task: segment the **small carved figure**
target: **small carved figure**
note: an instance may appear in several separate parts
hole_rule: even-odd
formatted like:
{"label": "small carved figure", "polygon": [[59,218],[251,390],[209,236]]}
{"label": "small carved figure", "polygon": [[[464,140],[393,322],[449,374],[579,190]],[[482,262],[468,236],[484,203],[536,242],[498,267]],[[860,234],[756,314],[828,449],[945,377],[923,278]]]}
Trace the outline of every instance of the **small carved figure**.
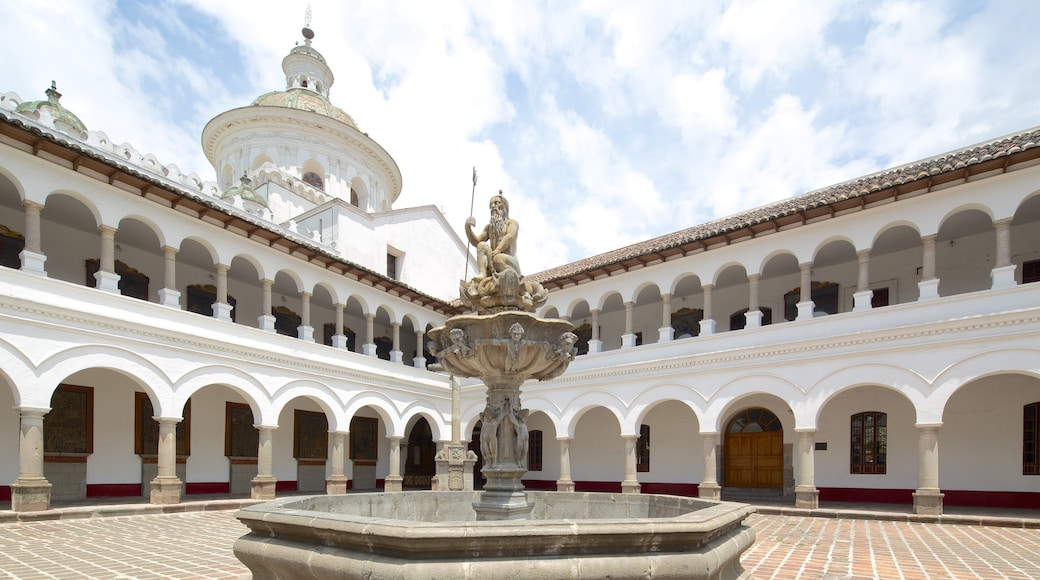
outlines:
{"label": "small carved figure", "polygon": [[476,224],[475,218],[469,217],[465,223],[466,234],[470,242],[477,247],[478,259],[478,277],[490,277],[507,269],[512,269],[520,276],[520,267],[516,255],[516,243],[519,226],[517,221],[509,218],[509,202],[500,194],[492,197],[489,203],[491,214],[490,223],[478,234],[474,234],[473,228]]}
{"label": "small carved figure", "polygon": [[465,358],[469,357],[471,352],[469,347],[466,343],[466,339],[465,332],[459,328],[452,328],[449,333],[449,340],[451,341],[451,345],[447,350],[447,354],[454,354],[460,357]]}
{"label": "small carved figure", "polygon": [[573,361],[576,354],[575,344],[578,338],[573,332],[566,332],[561,335],[557,343],[552,346],[551,350],[546,353],[546,358],[552,360],[564,360]]}
{"label": "small carved figure", "polygon": [[512,367],[514,367],[520,358],[520,349],[525,331],[522,325],[518,322],[515,322],[509,329],[510,340],[508,346],[509,359]]}
{"label": "small carved figure", "polygon": [[482,422],[480,438],[481,451],[483,456],[485,466],[493,467],[496,463],[498,447],[498,427],[502,417],[502,413],[500,408],[487,405],[482,413]]}

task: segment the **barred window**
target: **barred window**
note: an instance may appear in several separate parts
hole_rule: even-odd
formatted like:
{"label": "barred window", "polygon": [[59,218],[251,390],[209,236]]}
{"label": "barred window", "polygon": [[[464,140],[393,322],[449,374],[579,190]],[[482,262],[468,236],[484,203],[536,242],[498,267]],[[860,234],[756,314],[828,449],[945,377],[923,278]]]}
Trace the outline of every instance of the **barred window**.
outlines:
{"label": "barred window", "polygon": [[887,414],[882,412],[862,412],[851,416],[851,443],[850,474],[886,474],[887,438]]}
{"label": "barred window", "polygon": [[543,432],[540,430],[530,430],[529,435],[528,460],[528,471],[542,471],[543,443]]}
{"label": "barred window", "polygon": [[640,434],[636,444],[637,468],[637,472],[650,472],[650,427],[644,423],[640,427]]}
{"label": "barred window", "polygon": [[1023,475],[1040,475],[1040,439],[1040,402],[1024,405],[1023,422],[1023,451],[1022,455],[1023,469]]}

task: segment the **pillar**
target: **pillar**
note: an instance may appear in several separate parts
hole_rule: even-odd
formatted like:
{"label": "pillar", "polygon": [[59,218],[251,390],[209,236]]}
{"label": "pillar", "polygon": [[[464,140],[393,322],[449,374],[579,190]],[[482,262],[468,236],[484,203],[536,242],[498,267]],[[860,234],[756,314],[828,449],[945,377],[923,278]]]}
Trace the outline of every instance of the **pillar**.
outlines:
{"label": "pillar", "polygon": [[413,365],[415,368],[426,369],[426,360],[423,349],[423,339],[424,331],[420,328],[415,330],[416,348],[416,354],[413,360]]}
{"label": "pillar", "polygon": [[346,444],[349,433],[344,431],[331,431],[331,472],[329,476],[326,480],[326,493],[329,495],[336,495],[345,494],[347,490],[348,479],[345,475],[345,466]]}
{"label": "pillar", "polygon": [[575,492],[575,484],[571,477],[571,465],[569,451],[571,438],[567,437],[557,437],[560,447],[560,477],[556,483],[556,491],[561,492]]}
{"label": "pillar", "polygon": [[277,426],[255,425],[259,432],[258,454],[257,461],[257,474],[251,482],[251,499],[270,500],[275,498],[277,480],[273,475],[273,433]]}
{"label": "pillar", "polygon": [[403,490],[403,478],[401,475],[401,455],[400,450],[402,437],[396,436],[388,437],[389,443],[389,473],[385,480],[384,489],[385,492],[399,492]]}
{"label": "pillar", "polygon": [[869,279],[869,269],[870,249],[857,251],[858,273],[857,289],[853,296],[854,300],[854,306],[853,311],[863,311],[872,309],[871,303],[873,292],[870,288]]}
{"label": "pillar", "polygon": [[815,509],[819,508],[819,492],[815,485],[815,467],[814,463],[815,449],[815,429],[796,430],[798,434],[798,468],[795,489],[795,507],[800,508]]}
{"label": "pillar", "polygon": [[43,206],[33,201],[26,200],[22,202],[25,212],[25,246],[20,254],[21,270],[30,273],[46,276],[46,271],[44,267],[47,257],[42,253],[41,234],[41,214]]}
{"label": "pillar", "polygon": [[369,313],[365,314],[366,326],[365,343],[363,343],[363,354],[372,357],[377,357],[377,350],[374,341],[374,314]]}
{"label": "pillar", "polygon": [[759,288],[760,274],[748,274],[749,292],[749,303],[748,310],[745,314],[746,324],[746,328],[761,327],[762,313],[759,306]]}
{"label": "pillar", "polygon": [[636,346],[636,337],[633,331],[634,302],[629,301],[624,303],[625,311],[625,328],[624,333],[622,336],[622,348],[628,348]]}
{"label": "pillar", "polygon": [[298,338],[305,341],[314,342],[314,329],[311,323],[311,312],[310,305],[311,293],[305,291],[300,292],[301,304],[301,324],[298,328]]}
{"label": "pillar", "polygon": [[47,408],[17,407],[20,415],[19,460],[19,474],[16,480],[10,485],[12,510],[16,512],[46,510],[50,507],[51,485],[44,476],[43,416],[51,410]]}
{"label": "pillar", "polygon": [[669,293],[662,293],[662,324],[659,330],[659,342],[668,342],[674,339],[674,330],[671,324],[671,299],[672,295]]}
{"label": "pillar", "polygon": [[115,249],[115,239],[116,229],[110,226],[102,225],[99,229],[101,236],[101,248],[99,269],[94,275],[96,282],[96,287],[103,291],[116,294],[120,293],[118,286],[120,276],[115,273],[115,261],[114,257]]}
{"label": "pillar", "polygon": [[939,464],[938,433],[941,423],[923,424],[915,424],[918,430],[918,488],[913,494],[913,508],[915,514],[941,515],[943,510],[943,500],[944,494],[940,492],[939,483]]}
{"label": "pillar", "polygon": [[262,307],[261,314],[258,318],[259,327],[263,332],[276,333],[275,324],[276,319],[272,314],[272,290],[274,281],[266,278],[261,280],[262,290]]}
{"label": "pillar", "polygon": [[158,294],[160,304],[176,309],[180,309],[180,298],[181,294],[176,288],[176,256],[178,252],[177,248],[169,246],[163,246],[164,258],[164,287],[159,289]]}
{"label": "pillar", "polygon": [[1009,288],[1016,285],[1015,274],[1016,268],[1011,259],[1011,241],[1010,230],[1013,220],[1009,218],[993,222],[996,232],[996,260],[995,265],[991,272],[991,289]]}
{"label": "pillar", "polygon": [[718,501],[721,499],[721,487],[718,482],[717,475],[717,455],[718,433],[714,432],[701,433],[703,440],[703,449],[704,475],[703,480],[698,487],[698,496],[703,499]]}
{"label": "pillar", "polygon": [[811,320],[813,317],[813,313],[815,305],[811,297],[812,284],[811,277],[812,262],[808,262],[799,264],[800,270],[800,299],[797,305],[797,315],[796,320]]}
{"label": "pillar", "polygon": [[590,311],[592,322],[591,339],[589,342],[589,353],[597,353],[602,352],[602,341],[600,338],[600,329],[599,320],[600,310],[594,309]]}
{"label": "pillar", "polygon": [[622,493],[640,493],[640,485],[637,478],[636,463],[637,460],[636,451],[639,435],[622,435],[625,443],[625,462],[624,479],[621,484],[622,489]]}
{"label": "pillar", "polygon": [[921,279],[918,284],[919,286],[919,301],[925,301],[935,299],[939,297],[938,289],[939,283],[939,279],[936,275],[936,247],[937,235],[922,236],[923,253]]}
{"label": "pillar", "polygon": [[700,323],[700,335],[704,336],[715,334],[716,322],[713,316],[713,309],[712,298],[713,284],[702,284],[703,298],[703,317]]}
{"label": "pillar", "polygon": [[150,503],[155,504],[176,504],[180,502],[182,487],[182,481],[176,476],[176,426],[183,419],[180,417],[152,417],[159,423],[158,452],[158,474],[150,483]]}
{"label": "pillar", "polygon": [[216,283],[217,294],[216,301],[213,306],[214,317],[220,320],[231,321],[231,316],[232,306],[228,303],[227,282],[227,276],[230,266],[219,263],[215,265],[216,273]]}
{"label": "pillar", "polygon": [[392,349],[390,355],[390,361],[399,364],[403,363],[403,353],[400,344],[400,334],[401,322],[391,322],[392,340]]}

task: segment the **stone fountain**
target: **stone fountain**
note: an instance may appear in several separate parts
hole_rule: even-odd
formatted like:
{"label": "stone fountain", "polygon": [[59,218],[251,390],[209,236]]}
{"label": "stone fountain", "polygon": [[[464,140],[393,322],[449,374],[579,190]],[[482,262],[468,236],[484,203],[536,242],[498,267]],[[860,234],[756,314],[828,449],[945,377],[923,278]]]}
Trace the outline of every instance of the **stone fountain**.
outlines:
{"label": "stone fountain", "polygon": [[[480,438],[486,481],[483,492],[442,491],[295,497],[244,508],[235,515],[252,531],[235,542],[235,553],[257,579],[274,578],[700,578],[723,579],[744,577],[738,558],[754,541],[754,532],[741,523],[755,509],[746,505],[662,495],[555,492],[525,492],[521,480],[527,469],[528,445],[527,413],[520,401],[521,386],[529,379],[547,380],[562,374],[575,356],[573,326],[565,320],[538,318],[531,312],[546,300],[546,291],[538,284],[524,280],[516,256],[517,222],[508,218],[508,201],[501,194],[490,199],[491,222],[478,234],[472,216],[466,223],[467,238],[477,247],[477,274],[461,286],[461,300],[477,314],[455,316],[429,333],[429,347],[443,368],[457,377],[479,377],[488,388]],[[461,468],[462,455],[448,467]]]}

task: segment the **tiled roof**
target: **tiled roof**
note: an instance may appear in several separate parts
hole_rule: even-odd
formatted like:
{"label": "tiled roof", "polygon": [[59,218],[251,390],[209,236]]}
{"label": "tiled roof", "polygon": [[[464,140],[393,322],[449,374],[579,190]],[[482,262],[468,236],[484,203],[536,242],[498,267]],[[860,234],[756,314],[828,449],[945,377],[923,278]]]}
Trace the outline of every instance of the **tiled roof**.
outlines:
{"label": "tiled roof", "polygon": [[527,276],[530,280],[539,282],[550,289],[647,264],[662,259],[767,231],[885,199],[902,195],[986,172],[1005,169],[1009,166],[1040,157],[1040,126],[1025,131],[920,161],[900,166],[824,188],[724,218],[654,238]]}

